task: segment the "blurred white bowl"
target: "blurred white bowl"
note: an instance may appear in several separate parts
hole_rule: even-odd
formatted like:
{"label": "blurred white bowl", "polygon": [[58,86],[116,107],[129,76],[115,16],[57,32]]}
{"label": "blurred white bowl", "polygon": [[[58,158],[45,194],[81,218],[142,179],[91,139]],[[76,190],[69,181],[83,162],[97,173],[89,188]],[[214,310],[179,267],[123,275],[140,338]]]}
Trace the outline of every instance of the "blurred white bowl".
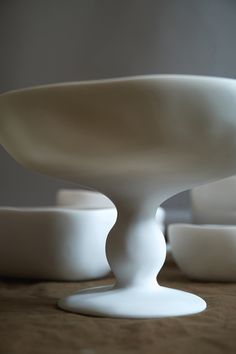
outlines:
{"label": "blurred white bowl", "polygon": [[236,224],[236,176],[226,178],[215,182],[196,187],[191,190],[191,198],[193,221],[194,223],[207,224]]}
{"label": "blurred white bowl", "polygon": [[176,262],[185,275],[192,279],[208,281],[236,281],[236,226],[212,225],[171,224],[168,228],[168,234],[173,257]]}
{"label": "blurred white bowl", "polygon": [[103,208],[115,208],[115,206],[110,199],[101,193],[95,191],[80,189],[62,189],[57,192],[56,197],[56,205],[61,206],[66,206],[72,208],[72,207],[77,208],[92,208],[96,207]]}
{"label": "blurred white bowl", "polygon": [[193,222],[197,224],[203,224],[224,225],[235,225],[236,227],[236,211],[228,211],[217,209],[208,211],[201,210],[203,211],[197,213],[193,213]]}
{"label": "blurred white bowl", "polygon": [[[115,206],[109,198],[102,194],[98,192],[88,190],[78,189],[62,189],[57,192],[56,197],[56,205],[61,206],[65,206],[71,208],[90,208],[95,206],[93,205],[99,205],[99,207],[108,208],[115,208]],[[158,225],[164,234],[165,228],[165,211],[163,208],[159,207],[156,214],[156,220]]]}
{"label": "blurred white bowl", "polygon": [[0,207],[0,276],[6,276],[45,279],[60,280],[81,280],[97,278],[105,276],[109,273],[110,269],[105,254],[105,243],[107,235],[114,224],[116,220],[117,213],[114,207],[100,207],[98,203],[93,203],[93,208],[89,207],[82,209],[75,209],[58,207],[36,208],[16,208]]}

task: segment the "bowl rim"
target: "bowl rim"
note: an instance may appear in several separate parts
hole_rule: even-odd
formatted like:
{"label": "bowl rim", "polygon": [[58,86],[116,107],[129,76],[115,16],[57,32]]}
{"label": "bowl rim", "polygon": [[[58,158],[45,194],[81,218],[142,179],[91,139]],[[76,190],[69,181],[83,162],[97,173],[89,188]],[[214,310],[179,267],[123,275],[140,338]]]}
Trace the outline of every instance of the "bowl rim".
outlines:
{"label": "bowl rim", "polygon": [[34,91],[52,88],[81,86],[86,85],[95,85],[116,83],[125,82],[123,83],[138,81],[144,81],[148,80],[150,81],[154,80],[158,81],[159,80],[185,80],[200,81],[198,80],[207,81],[211,81],[232,82],[236,83],[236,79],[228,77],[213,76],[203,75],[179,74],[149,74],[147,75],[136,75],[107,78],[96,79],[76,81],[71,81],[59,82],[27,86],[23,88],[4,91],[0,93],[0,97],[22,93],[28,93]]}
{"label": "bowl rim", "polygon": [[227,225],[221,224],[197,224],[179,223],[168,224],[168,230],[173,229],[196,229],[204,231],[209,230],[213,230],[215,231],[227,229],[226,230],[236,229],[236,225],[232,224],[225,224]]}
{"label": "bowl rim", "polygon": [[111,207],[82,207],[72,205],[70,206],[61,206],[58,205],[54,206],[0,206],[0,214],[5,212],[12,213],[58,213],[62,212],[67,213],[74,213],[98,211],[116,211],[116,208],[111,206]]}

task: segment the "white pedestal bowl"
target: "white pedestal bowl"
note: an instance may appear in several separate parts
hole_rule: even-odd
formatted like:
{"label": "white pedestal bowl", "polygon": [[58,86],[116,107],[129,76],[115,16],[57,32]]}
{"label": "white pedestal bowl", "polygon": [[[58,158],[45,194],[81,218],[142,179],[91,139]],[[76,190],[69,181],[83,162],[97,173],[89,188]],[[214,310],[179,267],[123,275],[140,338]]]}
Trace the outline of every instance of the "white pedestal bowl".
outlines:
{"label": "white pedestal bowl", "polygon": [[165,239],[156,226],[155,217],[157,208],[162,202],[175,194],[198,185],[236,174],[236,80],[227,79],[187,76],[164,75],[105,80],[67,84],[61,84],[32,88],[4,94],[0,96],[0,141],[14,158],[25,166],[49,175],[86,185],[107,195],[116,205],[118,212],[118,220],[108,236],[106,247],[107,259],[116,278],[115,284],[111,287],[88,289],[59,301],[59,306],[68,311],[105,316],[143,318],[192,314],[204,310],[206,306],[205,301],[195,295],[180,291],[162,287],[156,282],[156,277],[164,262],[166,253]]}

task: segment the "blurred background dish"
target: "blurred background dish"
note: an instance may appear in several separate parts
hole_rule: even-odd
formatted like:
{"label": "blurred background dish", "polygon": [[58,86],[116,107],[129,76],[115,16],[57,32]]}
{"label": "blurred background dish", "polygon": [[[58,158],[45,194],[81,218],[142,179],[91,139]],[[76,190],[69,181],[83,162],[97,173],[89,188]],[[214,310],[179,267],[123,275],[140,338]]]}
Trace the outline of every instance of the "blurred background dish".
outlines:
{"label": "blurred background dish", "polygon": [[193,222],[197,224],[236,224],[236,176],[232,176],[215,182],[196,187],[191,190],[191,202]]}
{"label": "blurred background dish", "polygon": [[[115,206],[111,200],[107,197],[101,193],[94,191],[82,189],[62,189],[57,192],[56,197],[56,205],[60,206],[64,206],[72,208],[89,208],[97,206],[104,208],[115,208]],[[164,234],[165,232],[165,223],[166,213],[163,207],[158,207],[156,215],[156,220],[159,227]]]}
{"label": "blurred background dish", "polygon": [[94,207],[80,208],[75,209],[63,207],[16,208],[4,207],[0,207],[0,276],[5,276],[26,278],[74,281],[104,277],[110,273],[110,268],[105,255],[105,242],[108,234],[116,220],[117,213],[114,207],[104,208],[96,204],[94,199]]}
{"label": "blurred background dish", "polygon": [[191,279],[207,281],[236,281],[236,226],[216,225],[203,225],[181,224],[173,224],[168,226],[168,236],[173,257],[179,267],[184,274]]}
{"label": "blurred background dish", "polygon": [[82,189],[62,189],[57,191],[56,198],[56,205],[59,206],[79,208],[92,208],[96,207],[105,208],[115,208],[115,206],[111,200],[101,193],[95,191]]}

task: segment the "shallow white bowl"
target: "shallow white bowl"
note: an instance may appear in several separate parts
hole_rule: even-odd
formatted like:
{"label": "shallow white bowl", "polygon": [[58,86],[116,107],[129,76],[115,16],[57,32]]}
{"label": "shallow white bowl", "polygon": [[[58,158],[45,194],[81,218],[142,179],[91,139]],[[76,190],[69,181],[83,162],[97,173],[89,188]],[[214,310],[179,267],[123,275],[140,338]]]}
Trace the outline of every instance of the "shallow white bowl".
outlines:
{"label": "shallow white bowl", "polygon": [[45,279],[60,280],[82,280],[102,277],[108,274],[110,270],[105,254],[105,244],[106,238],[116,219],[117,213],[115,208],[98,208],[76,209],[55,207],[39,208],[16,208],[0,207],[0,276],[6,276]]}
{"label": "shallow white bowl", "polygon": [[176,262],[185,275],[192,279],[208,281],[236,281],[236,226],[214,225],[203,225],[181,224],[173,224],[168,227],[168,235],[173,256]]}

